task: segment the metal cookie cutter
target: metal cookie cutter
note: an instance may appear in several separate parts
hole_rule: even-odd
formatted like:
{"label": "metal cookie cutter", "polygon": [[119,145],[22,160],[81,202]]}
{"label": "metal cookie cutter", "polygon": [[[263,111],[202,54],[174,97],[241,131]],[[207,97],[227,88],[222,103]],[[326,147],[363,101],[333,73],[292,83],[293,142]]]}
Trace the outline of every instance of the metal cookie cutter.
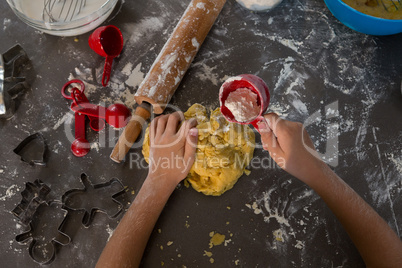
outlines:
{"label": "metal cookie cutter", "polygon": [[26,183],[26,188],[21,192],[22,200],[12,212],[20,221],[24,226],[28,226],[28,230],[23,233],[16,236],[16,241],[21,244],[29,244],[29,254],[34,261],[40,264],[48,264],[54,260],[56,252],[56,244],[63,245],[70,244],[71,238],[61,231],[65,221],[67,212],[62,206],[61,202],[49,201],[47,197],[50,191],[50,188],[40,180],[35,180],[33,183],[29,182]]}
{"label": "metal cookie cutter", "polygon": [[12,212],[21,222],[22,224],[27,225],[31,222],[33,216],[40,204],[46,202],[46,195],[50,192],[50,188],[45,184],[44,184],[39,180],[35,180],[35,183],[27,182],[25,190],[21,192],[22,198],[21,202],[17,206]]}
{"label": "metal cookie cutter", "polygon": [[84,211],[82,222],[85,227],[89,227],[96,212],[100,211],[106,213],[111,218],[116,218],[123,209],[123,204],[115,199],[121,194],[125,193],[125,189],[121,181],[113,177],[109,182],[93,185],[90,181],[88,177],[85,173],[81,173],[81,180],[84,186],[84,189],[73,189],[68,191],[63,195],[62,200],[65,208],[78,211]]}
{"label": "metal cookie cutter", "polygon": [[36,133],[29,136],[22,141],[13,151],[15,153],[21,157],[21,161],[25,162],[33,166],[35,165],[44,166],[46,165],[45,160],[45,156],[47,147],[43,136],[39,133]]}
{"label": "metal cookie cutter", "polygon": [[55,258],[57,249],[57,245],[65,246],[71,242],[71,238],[66,234],[62,232],[62,229],[66,218],[67,212],[66,210],[62,208],[62,204],[58,202],[43,202],[38,207],[35,214],[33,216],[32,220],[29,224],[29,229],[25,232],[16,236],[16,241],[21,244],[29,244],[29,254],[34,261],[40,264],[50,264]]}
{"label": "metal cookie cutter", "polygon": [[17,44],[2,55],[0,53],[0,118],[10,118],[14,113],[16,108],[15,99],[21,95],[29,86],[24,77],[19,77],[17,76],[21,69],[24,64],[29,60],[26,53],[21,46]]}

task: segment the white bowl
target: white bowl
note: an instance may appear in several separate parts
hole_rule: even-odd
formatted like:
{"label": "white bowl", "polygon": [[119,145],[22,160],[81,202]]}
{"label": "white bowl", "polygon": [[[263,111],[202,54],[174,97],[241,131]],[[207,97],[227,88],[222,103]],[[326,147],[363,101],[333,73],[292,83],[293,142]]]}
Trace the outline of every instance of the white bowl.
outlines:
{"label": "white bowl", "polygon": [[[90,31],[94,29],[104,22],[113,10],[118,0],[6,0],[13,11],[18,17],[28,25],[43,32],[53,35],[60,36],[76,36]],[[48,13],[49,9],[45,9],[45,3],[50,2],[54,5],[49,17]],[[75,3],[86,3],[81,9],[75,8]],[[64,2],[66,3],[60,16],[60,12]],[[69,8],[71,3],[71,10]]]}

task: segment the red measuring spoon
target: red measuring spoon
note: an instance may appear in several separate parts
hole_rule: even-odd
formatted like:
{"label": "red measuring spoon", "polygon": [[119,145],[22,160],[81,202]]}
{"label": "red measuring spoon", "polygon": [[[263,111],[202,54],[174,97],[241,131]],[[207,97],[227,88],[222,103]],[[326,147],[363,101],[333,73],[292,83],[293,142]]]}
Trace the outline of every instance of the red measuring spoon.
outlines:
{"label": "red measuring spoon", "polygon": [[[85,87],[84,83],[80,80],[79,79],[76,79],[72,80],[68,81],[70,82],[65,83],[61,91],[63,96],[67,99],[71,99],[72,100],[77,104],[89,103],[89,101],[85,95],[84,93]],[[95,118],[97,117],[88,116],[90,120],[90,127],[95,131],[101,131],[105,126],[105,122],[103,119]],[[78,84],[80,88],[76,87],[73,87],[69,93],[71,95],[66,94],[66,89],[73,84]]]}
{"label": "red measuring spoon", "polygon": [[90,48],[102,57],[106,57],[102,79],[102,85],[106,87],[109,81],[113,60],[117,56],[121,53],[123,46],[123,37],[121,31],[117,27],[112,25],[98,27],[90,36],[88,41]]}
{"label": "red measuring spoon", "polygon": [[89,116],[105,119],[107,123],[114,127],[119,128],[126,126],[128,122],[131,117],[131,113],[129,109],[125,105],[121,104],[113,104],[107,107],[100,106],[88,103],[83,103],[79,104],[73,103],[71,109],[76,112]]}
{"label": "red measuring spoon", "polygon": [[85,115],[75,112],[75,139],[72,143],[71,146],[71,150],[74,155],[78,157],[82,157],[86,155],[90,150],[90,145],[85,136]]}
{"label": "red measuring spoon", "polygon": [[[131,116],[131,112],[125,105],[121,104],[112,104],[107,108],[89,103],[89,102],[84,93],[85,87],[84,83],[80,80],[76,79],[68,82],[64,85],[61,92],[63,96],[67,99],[72,99],[73,101],[71,108],[74,112],[78,112],[89,117],[91,121],[91,126],[94,130],[98,130],[104,128],[104,121],[99,119],[105,119],[107,123],[117,128],[124,127],[128,122]],[[74,83],[80,84],[80,89],[75,86],[72,90],[69,96],[66,92],[67,87]]]}
{"label": "red measuring spoon", "polygon": [[[220,89],[219,96],[221,112],[224,117],[230,122],[242,124],[251,124],[259,131],[258,127],[258,123],[263,120],[265,120],[263,116],[268,107],[270,99],[270,96],[268,88],[264,81],[259,77],[254,75],[248,74],[243,74],[228,79],[223,83]],[[257,93],[257,103],[260,107],[260,111],[257,117],[251,118],[247,121],[241,122],[237,121],[231,111],[225,106],[225,102],[231,92],[232,92],[240,88],[248,88],[252,92]]]}

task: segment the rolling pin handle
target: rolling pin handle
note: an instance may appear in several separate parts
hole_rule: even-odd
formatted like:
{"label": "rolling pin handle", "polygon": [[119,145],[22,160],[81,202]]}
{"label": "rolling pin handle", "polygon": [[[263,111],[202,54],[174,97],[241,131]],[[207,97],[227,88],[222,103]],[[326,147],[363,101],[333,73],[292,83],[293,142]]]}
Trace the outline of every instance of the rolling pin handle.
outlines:
{"label": "rolling pin handle", "polygon": [[142,127],[151,116],[151,111],[152,105],[147,102],[142,102],[136,109],[134,114],[121,135],[110,156],[111,159],[119,164],[123,160],[141,132]]}

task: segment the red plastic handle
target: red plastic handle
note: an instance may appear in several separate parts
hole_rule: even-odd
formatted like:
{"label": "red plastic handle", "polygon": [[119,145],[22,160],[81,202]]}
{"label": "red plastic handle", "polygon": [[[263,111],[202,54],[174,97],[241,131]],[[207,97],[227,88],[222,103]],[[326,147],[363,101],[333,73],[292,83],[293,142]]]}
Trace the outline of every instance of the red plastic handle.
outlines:
{"label": "red plastic handle", "polygon": [[105,88],[107,86],[110,79],[110,77],[113,61],[114,57],[110,56],[107,56],[105,62],[103,74],[102,79],[102,84]]}

